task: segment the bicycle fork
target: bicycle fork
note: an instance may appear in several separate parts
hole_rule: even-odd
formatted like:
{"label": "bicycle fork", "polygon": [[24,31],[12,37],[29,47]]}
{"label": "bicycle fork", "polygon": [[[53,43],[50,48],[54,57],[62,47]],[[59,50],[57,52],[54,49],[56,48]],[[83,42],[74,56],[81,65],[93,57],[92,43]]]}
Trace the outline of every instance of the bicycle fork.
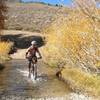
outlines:
{"label": "bicycle fork", "polygon": [[36,81],[37,77],[37,65],[35,64],[33,64],[32,68],[32,72],[33,76],[35,79]]}
{"label": "bicycle fork", "polygon": [[33,64],[33,66],[31,66],[32,64],[32,62],[29,62],[29,73],[28,77],[31,78],[31,74],[32,72],[34,79],[35,77],[35,81],[37,78],[37,64]]}

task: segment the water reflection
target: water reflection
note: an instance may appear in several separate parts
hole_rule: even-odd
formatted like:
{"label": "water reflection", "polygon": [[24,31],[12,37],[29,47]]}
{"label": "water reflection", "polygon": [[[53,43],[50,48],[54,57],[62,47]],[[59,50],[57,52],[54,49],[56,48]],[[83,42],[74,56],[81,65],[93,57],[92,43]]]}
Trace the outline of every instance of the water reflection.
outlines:
{"label": "water reflection", "polygon": [[6,68],[0,71],[0,94],[4,92],[7,88],[9,85],[9,81],[8,83],[9,79],[8,78],[11,68],[9,64],[10,63],[4,65],[8,67],[4,67]]}
{"label": "water reflection", "polygon": [[11,61],[6,64],[6,68],[1,72],[0,73],[0,94],[1,96],[8,95],[26,96],[27,96],[31,97],[30,96],[34,98],[35,97],[44,97],[51,96],[49,97],[53,96],[54,97],[59,96],[63,96],[70,93],[70,89],[69,88],[66,84],[62,82],[57,79],[56,78],[53,72],[52,73],[52,69],[45,66],[40,63],[38,69],[38,76],[37,80],[33,80],[33,78],[29,79],[28,76],[28,70],[27,65],[28,65],[26,61],[24,60],[13,60]]}

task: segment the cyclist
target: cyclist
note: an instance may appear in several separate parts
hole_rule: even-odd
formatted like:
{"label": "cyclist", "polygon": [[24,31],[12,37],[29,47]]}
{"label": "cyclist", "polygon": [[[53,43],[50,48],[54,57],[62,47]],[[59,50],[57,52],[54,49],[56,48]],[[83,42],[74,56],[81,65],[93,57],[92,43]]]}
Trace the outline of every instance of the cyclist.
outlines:
{"label": "cyclist", "polygon": [[[28,68],[29,66],[29,73],[28,77],[31,78],[31,72],[33,72],[33,77],[34,75],[36,80],[37,76],[37,59],[41,59],[42,57],[40,52],[37,46],[37,45],[36,41],[32,41],[31,44],[31,45],[26,52],[26,58],[28,59],[29,63]],[[39,57],[37,57],[36,53],[38,53]],[[30,65],[33,64],[33,66]]]}

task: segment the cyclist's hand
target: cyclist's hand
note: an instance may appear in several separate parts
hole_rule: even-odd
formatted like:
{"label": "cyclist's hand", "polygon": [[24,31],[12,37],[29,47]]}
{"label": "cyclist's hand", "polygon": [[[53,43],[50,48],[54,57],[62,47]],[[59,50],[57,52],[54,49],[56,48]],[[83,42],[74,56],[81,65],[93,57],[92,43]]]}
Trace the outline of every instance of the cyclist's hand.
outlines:
{"label": "cyclist's hand", "polygon": [[38,59],[42,59],[42,56],[41,56],[39,57],[38,58]]}
{"label": "cyclist's hand", "polygon": [[25,56],[26,60],[28,57],[26,54]]}

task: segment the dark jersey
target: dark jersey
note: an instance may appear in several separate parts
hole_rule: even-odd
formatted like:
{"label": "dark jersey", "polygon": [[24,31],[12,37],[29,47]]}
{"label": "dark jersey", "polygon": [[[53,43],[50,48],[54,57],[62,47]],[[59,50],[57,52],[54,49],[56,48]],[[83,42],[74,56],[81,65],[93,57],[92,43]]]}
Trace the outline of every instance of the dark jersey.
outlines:
{"label": "dark jersey", "polygon": [[36,52],[38,52],[38,48],[36,47],[31,47],[33,46],[29,47],[27,51],[30,56],[36,56]]}

